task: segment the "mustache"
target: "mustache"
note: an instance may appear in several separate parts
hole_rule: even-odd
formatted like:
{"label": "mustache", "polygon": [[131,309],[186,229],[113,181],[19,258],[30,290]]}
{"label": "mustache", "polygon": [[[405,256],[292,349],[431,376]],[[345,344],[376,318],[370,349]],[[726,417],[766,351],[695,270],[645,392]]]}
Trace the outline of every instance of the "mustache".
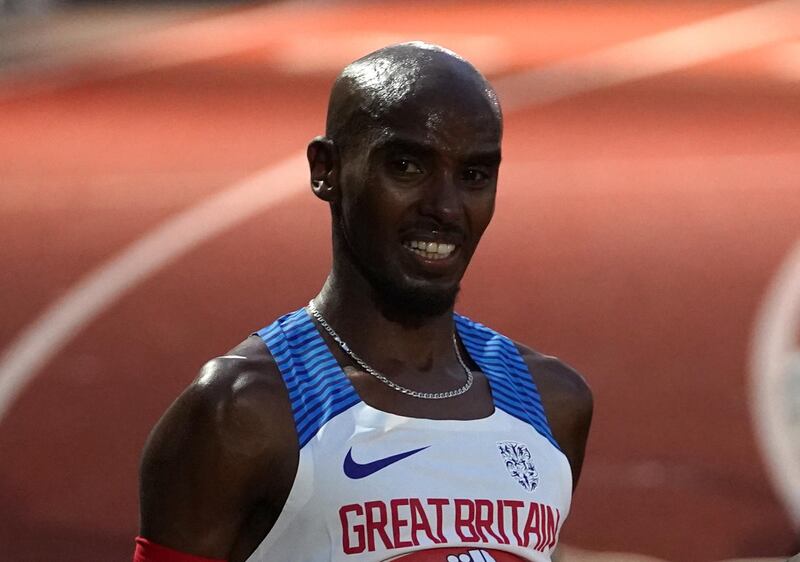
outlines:
{"label": "mustache", "polygon": [[439,221],[429,220],[415,221],[401,228],[401,235],[404,236],[419,234],[429,235],[433,234],[449,239],[454,239],[463,240],[466,236],[465,229],[460,225],[452,223],[443,223]]}

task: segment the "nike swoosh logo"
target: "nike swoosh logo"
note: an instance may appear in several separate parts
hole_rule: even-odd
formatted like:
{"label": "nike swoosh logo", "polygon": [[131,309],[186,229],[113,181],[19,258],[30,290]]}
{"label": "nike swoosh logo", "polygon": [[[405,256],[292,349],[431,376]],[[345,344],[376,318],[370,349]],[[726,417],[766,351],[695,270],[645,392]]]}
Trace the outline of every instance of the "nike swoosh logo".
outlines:
{"label": "nike swoosh logo", "polygon": [[354,461],[352,457],[352,447],[348,452],[344,460],[343,469],[346,476],[352,479],[360,479],[366,477],[391,465],[397,462],[428,448],[429,446],[428,446],[404,452],[363,464]]}

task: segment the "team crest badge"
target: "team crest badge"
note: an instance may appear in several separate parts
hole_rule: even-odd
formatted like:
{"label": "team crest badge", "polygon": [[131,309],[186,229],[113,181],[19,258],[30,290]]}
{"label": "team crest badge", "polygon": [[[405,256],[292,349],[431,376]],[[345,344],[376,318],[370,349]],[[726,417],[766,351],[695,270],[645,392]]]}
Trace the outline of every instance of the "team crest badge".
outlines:
{"label": "team crest badge", "polygon": [[513,441],[502,441],[497,443],[498,449],[502,456],[509,474],[528,492],[533,492],[539,484],[539,475],[534,465],[531,460],[531,452],[525,444]]}

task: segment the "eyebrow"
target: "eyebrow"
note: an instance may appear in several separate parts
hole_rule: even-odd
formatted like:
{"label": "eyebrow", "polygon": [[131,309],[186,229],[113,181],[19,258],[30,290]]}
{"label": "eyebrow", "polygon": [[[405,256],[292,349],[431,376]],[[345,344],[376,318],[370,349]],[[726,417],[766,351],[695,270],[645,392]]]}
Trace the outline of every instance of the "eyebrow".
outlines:
{"label": "eyebrow", "polygon": [[435,151],[433,147],[430,144],[401,137],[392,136],[388,138],[384,139],[377,143],[376,149],[380,151],[396,150],[400,150],[417,153],[431,153]]}
{"label": "eyebrow", "polygon": [[[418,154],[432,154],[437,150],[428,143],[403,137],[393,136],[378,142],[375,148],[379,151],[387,151],[391,150],[402,151]],[[494,150],[480,151],[472,152],[466,156],[465,161],[471,163],[480,163],[486,165],[499,165],[501,158],[501,151],[498,149]]]}
{"label": "eyebrow", "polygon": [[501,161],[501,150],[489,150],[491,151],[476,152],[469,155],[466,161],[472,163],[478,163],[491,166],[499,165]]}

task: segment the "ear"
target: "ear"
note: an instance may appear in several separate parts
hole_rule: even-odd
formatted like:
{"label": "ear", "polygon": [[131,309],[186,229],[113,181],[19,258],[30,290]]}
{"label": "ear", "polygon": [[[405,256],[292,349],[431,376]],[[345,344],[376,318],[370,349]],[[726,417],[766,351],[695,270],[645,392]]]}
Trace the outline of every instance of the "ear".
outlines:
{"label": "ear", "polygon": [[333,141],[327,137],[317,136],[309,144],[307,150],[307,156],[309,164],[311,188],[315,195],[324,201],[333,202],[339,198],[340,192],[338,183],[339,169],[339,156],[338,151]]}

